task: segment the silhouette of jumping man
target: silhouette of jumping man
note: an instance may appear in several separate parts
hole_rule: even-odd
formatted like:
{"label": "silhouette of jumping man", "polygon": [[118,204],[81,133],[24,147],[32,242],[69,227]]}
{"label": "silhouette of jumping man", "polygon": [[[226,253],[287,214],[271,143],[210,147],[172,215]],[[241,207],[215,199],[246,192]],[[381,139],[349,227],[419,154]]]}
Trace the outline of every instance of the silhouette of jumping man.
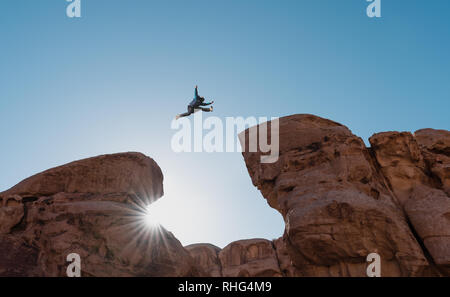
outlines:
{"label": "silhouette of jumping man", "polygon": [[213,101],[209,103],[204,103],[205,99],[205,98],[198,95],[198,86],[196,86],[195,89],[195,94],[194,98],[189,104],[187,107],[187,112],[177,115],[176,118],[177,119],[191,115],[199,109],[205,112],[210,112],[214,111],[212,106],[208,108],[204,108],[201,106],[208,106],[214,103],[214,101]]}

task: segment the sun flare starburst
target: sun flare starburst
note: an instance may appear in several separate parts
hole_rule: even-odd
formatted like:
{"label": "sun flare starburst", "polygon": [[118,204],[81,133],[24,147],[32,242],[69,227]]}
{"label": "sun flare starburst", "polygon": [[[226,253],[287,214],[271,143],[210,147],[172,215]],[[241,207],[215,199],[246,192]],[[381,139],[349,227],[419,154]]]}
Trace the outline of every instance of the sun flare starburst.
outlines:
{"label": "sun flare starburst", "polygon": [[144,206],[142,214],[142,219],[145,225],[149,227],[159,227],[162,223],[164,216],[163,212],[164,212],[162,208],[160,206],[162,205],[156,201],[152,203],[145,206]]}

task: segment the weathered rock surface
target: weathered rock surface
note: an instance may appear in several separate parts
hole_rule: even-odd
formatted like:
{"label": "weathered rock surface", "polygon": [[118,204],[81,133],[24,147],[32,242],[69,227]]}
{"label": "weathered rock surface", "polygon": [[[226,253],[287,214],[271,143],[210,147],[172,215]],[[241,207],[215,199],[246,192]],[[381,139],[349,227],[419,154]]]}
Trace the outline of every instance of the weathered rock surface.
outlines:
{"label": "weathered rock surface", "polygon": [[401,204],[412,227],[417,233],[419,238],[439,270],[445,274],[450,273],[450,197],[449,193],[450,173],[450,132],[441,130],[426,129],[417,131],[414,135],[407,132],[400,133],[396,132],[388,132],[376,134],[370,138],[371,145],[383,173]]}
{"label": "weathered rock surface", "polygon": [[[311,115],[295,115],[279,119],[280,158],[275,164],[264,164],[260,162],[261,152],[244,152],[243,156],[254,185],[258,187],[270,205],[283,215],[286,225],[283,241],[288,254],[295,268],[295,275],[312,276],[366,276],[366,256],[375,251],[382,257],[382,276],[408,276],[439,275],[434,264],[445,264],[450,253],[446,240],[448,229],[445,219],[448,201],[437,186],[448,184],[447,172],[449,161],[438,155],[448,151],[446,131],[428,133],[420,132],[421,145],[426,148],[431,156],[423,157],[423,151],[410,133],[383,134],[370,138],[373,148],[367,149],[363,141],[343,125]],[[427,202],[421,198],[412,199],[415,203],[409,205],[409,214],[414,213],[415,220],[405,215],[404,203],[414,197],[424,196],[415,191],[418,185],[428,185],[431,189],[442,193]],[[421,220],[432,211],[442,218],[427,230],[417,231],[425,235],[417,237],[410,224],[419,225],[413,221]],[[428,245],[434,259],[428,259],[421,245],[425,237],[430,236]],[[430,169],[430,164],[435,164],[435,174],[440,180],[439,184],[435,178],[426,174]],[[243,133],[248,140],[249,129]],[[429,210],[436,203],[441,206]],[[426,206],[419,203],[431,204]]]}
{"label": "weathered rock surface", "polygon": [[81,257],[81,275],[86,276],[190,276],[199,275],[191,257],[174,236],[164,229],[150,228],[144,225],[141,209],[144,205],[161,197],[163,176],[159,167],[153,160],[139,153],[125,153],[97,157],[78,161],[43,172],[25,180],[9,190],[0,194],[1,203],[0,214],[0,276],[66,276],[66,256],[72,253],[78,253]]}
{"label": "weathered rock surface", "polygon": [[139,153],[125,153],[123,154],[116,154],[106,155],[85,159],[47,170],[26,179],[10,189],[0,194],[3,197],[10,197],[16,195],[23,197],[32,196],[49,196],[60,193],[87,193],[98,194],[121,193],[133,194],[150,201],[157,199],[163,195],[163,187],[162,182],[163,178],[161,170],[154,160]]}
{"label": "weathered rock surface", "polygon": [[196,265],[200,267],[205,274],[205,276],[216,277],[222,277],[222,271],[221,264],[219,258],[219,253],[221,249],[218,247],[211,244],[193,244],[184,247],[190,254],[193,258]]}
{"label": "weathered rock surface", "polygon": [[448,196],[450,196],[450,131],[429,129],[423,129],[415,132],[414,136],[421,149],[425,161],[434,178],[437,179],[438,187],[445,191]]}
{"label": "weathered rock surface", "polygon": [[7,236],[0,235],[0,276],[20,277],[23,276],[34,276],[38,277],[46,274],[40,269],[38,262],[38,250],[34,247],[30,246],[26,243],[16,238],[11,238]]}
{"label": "weathered rock surface", "polygon": [[282,275],[286,277],[297,277],[303,275],[298,270],[293,264],[285,245],[283,238],[279,238],[275,240],[273,240],[273,245],[275,249],[277,256],[278,261]]}
{"label": "weathered rock surface", "polygon": [[282,276],[278,262],[277,255],[272,242],[264,239],[249,239],[232,242],[219,252],[219,257],[222,269],[222,275],[225,277],[276,277]]}

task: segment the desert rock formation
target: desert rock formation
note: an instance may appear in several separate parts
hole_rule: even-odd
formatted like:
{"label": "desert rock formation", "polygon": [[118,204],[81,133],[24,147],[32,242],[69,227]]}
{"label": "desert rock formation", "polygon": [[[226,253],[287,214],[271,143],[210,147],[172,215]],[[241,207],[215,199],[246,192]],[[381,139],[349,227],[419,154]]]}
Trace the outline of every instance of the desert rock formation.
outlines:
{"label": "desert rock formation", "polygon": [[9,190],[0,194],[0,276],[66,276],[66,256],[72,253],[78,253],[82,258],[81,272],[82,276],[195,276],[199,274],[190,255],[173,235],[162,228],[156,232],[144,227],[142,219],[142,206],[161,197],[163,193],[163,175],[158,165],[151,159],[139,153],[125,153],[97,157],[78,161],[43,172],[25,180]]}
{"label": "desert rock formation", "polygon": [[[270,205],[282,214],[286,224],[283,241],[296,275],[309,276],[366,276],[366,256],[374,251],[382,257],[382,276],[420,276],[446,274],[450,256],[449,233],[450,228],[449,209],[450,199],[448,195],[450,132],[429,129],[417,131],[415,137],[410,133],[391,132],[374,135],[370,140],[372,147],[367,149],[362,139],[352,134],[348,128],[338,123],[311,115],[296,115],[281,118],[279,123],[280,157],[275,164],[261,164],[260,160],[261,152],[244,152],[243,156],[254,185],[258,187]],[[249,130],[244,132],[248,139]]]}
{"label": "desert rock formation", "polygon": [[196,265],[200,267],[202,272],[203,270],[204,276],[219,277],[223,276],[222,274],[222,270],[218,255],[221,249],[218,247],[211,244],[194,244],[184,247],[190,254],[193,258]]}
{"label": "desert rock formation", "polygon": [[387,179],[411,224],[411,228],[418,234],[418,241],[422,243],[424,251],[430,255],[430,262],[434,263],[441,272],[447,275],[450,271],[450,194],[449,188],[450,178],[450,132],[441,130],[424,129],[418,131],[413,134],[409,133],[388,132],[376,134],[369,139],[376,158],[383,174]]}
{"label": "desert rock formation", "polygon": [[[221,249],[211,244],[196,244],[183,247],[173,235],[162,227],[157,231],[142,226],[142,207],[163,196],[163,175],[158,165],[150,158],[138,153],[126,153],[100,156],[70,163],[30,177],[7,191],[0,193],[0,276],[64,276],[67,265],[65,257],[70,253],[79,253],[83,259],[82,276],[288,276],[366,276],[367,255],[376,252],[381,256],[382,276],[450,276],[450,131],[425,129],[414,132],[387,132],[375,134],[369,139],[371,146],[367,148],[363,140],[341,124],[312,115],[301,114],[281,118],[279,122],[280,157],[273,165],[260,163],[262,152],[244,152],[243,157],[253,184],[259,189],[269,205],[283,216],[285,223],[284,236],[275,240],[257,239],[238,240]],[[248,140],[249,129],[240,135]]]}

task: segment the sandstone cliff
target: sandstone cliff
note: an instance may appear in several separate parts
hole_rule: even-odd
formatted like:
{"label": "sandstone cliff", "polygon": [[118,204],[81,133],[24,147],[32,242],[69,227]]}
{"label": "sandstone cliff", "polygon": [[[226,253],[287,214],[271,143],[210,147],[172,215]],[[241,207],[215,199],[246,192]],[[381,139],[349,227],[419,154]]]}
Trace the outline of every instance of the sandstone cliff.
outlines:
{"label": "sandstone cliff", "polygon": [[311,115],[294,115],[280,119],[280,158],[275,164],[262,164],[260,160],[261,152],[245,152],[243,156],[253,183],[260,191],[270,206],[280,212],[285,221],[285,234],[276,240],[254,239],[236,241],[221,249],[210,244],[195,244],[183,248],[177,239],[163,228],[152,232],[138,224],[143,206],[161,197],[163,193],[163,178],[160,168],[153,160],[139,153],[129,153],[101,156],[75,162],[49,170],[29,178],[0,194],[0,275],[43,276],[65,276],[66,254],[77,252],[83,257],[82,274],[86,276],[366,276],[367,254],[375,252],[381,256],[383,276],[450,276],[450,131],[426,129],[411,133],[388,132],[376,134],[369,139],[371,147],[367,148],[362,140],[341,124]]}
{"label": "sandstone cliff", "polygon": [[263,164],[259,162],[261,153],[243,153],[246,164],[254,185],[258,187],[270,205],[283,215],[286,225],[282,241],[293,266],[295,275],[312,276],[365,276],[366,256],[375,251],[382,257],[382,276],[408,276],[449,275],[450,240],[450,200],[449,196],[450,166],[450,132],[428,129],[418,131],[414,134],[391,132],[374,135],[370,140],[372,147],[368,149],[360,137],[354,136],[348,128],[338,123],[310,115],[295,115],[280,119],[280,158],[276,164]]}
{"label": "sandstone cliff", "polygon": [[78,161],[40,173],[25,180],[9,190],[0,194],[0,276],[66,276],[66,256],[71,253],[78,253],[82,259],[82,276],[194,276],[199,275],[189,254],[172,234],[162,228],[156,232],[151,232],[141,224],[142,206],[159,198],[163,195],[163,175],[158,165],[151,159],[139,153],[125,153],[97,157]]}
{"label": "sandstone cliff", "polygon": [[[210,269],[209,263],[220,263],[215,267],[222,267],[221,276],[366,276],[366,256],[374,251],[381,256],[382,276],[450,276],[449,266],[450,248],[449,240],[450,224],[450,131],[425,129],[412,134],[393,132],[376,134],[370,138],[371,147],[367,148],[362,139],[352,134],[348,128],[338,123],[311,115],[294,115],[279,119],[280,158],[275,164],[261,164],[261,152],[247,152],[243,154],[252,182],[262,193],[269,205],[281,213],[286,225],[284,236],[271,242],[264,240],[241,240],[230,244],[222,250],[217,249],[214,254],[196,253],[197,258],[210,257],[210,261],[201,261],[203,269]],[[248,130],[243,133],[246,140],[243,144],[248,149]]]}

